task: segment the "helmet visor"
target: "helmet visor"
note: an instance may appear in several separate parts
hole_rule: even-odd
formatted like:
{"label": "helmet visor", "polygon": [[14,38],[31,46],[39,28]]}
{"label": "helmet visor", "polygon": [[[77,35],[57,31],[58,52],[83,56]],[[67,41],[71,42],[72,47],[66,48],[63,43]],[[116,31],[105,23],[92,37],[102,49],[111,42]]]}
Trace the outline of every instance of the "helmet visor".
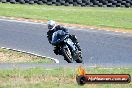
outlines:
{"label": "helmet visor", "polygon": [[48,29],[51,29],[55,26],[52,25],[48,25]]}

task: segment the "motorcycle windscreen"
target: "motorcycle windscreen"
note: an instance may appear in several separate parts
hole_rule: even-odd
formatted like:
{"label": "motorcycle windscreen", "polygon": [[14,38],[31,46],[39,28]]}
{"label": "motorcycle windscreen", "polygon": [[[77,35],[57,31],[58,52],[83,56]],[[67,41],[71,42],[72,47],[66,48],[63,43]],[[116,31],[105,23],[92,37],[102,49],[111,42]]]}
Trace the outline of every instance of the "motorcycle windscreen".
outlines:
{"label": "motorcycle windscreen", "polygon": [[67,34],[63,31],[61,30],[57,30],[59,31],[54,32],[52,36],[52,44],[56,44],[60,42],[61,42],[61,38],[62,38]]}

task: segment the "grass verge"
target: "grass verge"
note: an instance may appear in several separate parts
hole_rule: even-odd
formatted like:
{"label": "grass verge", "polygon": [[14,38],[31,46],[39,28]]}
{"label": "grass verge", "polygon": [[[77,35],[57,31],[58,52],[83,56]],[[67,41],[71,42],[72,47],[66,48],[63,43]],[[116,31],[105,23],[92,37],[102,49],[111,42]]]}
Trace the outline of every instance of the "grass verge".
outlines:
{"label": "grass verge", "polygon": [[29,63],[27,62],[34,63],[53,63],[55,62],[47,58],[43,58],[32,55],[31,55],[24,53],[10,50],[5,49],[1,49],[0,47],[0,63]]}
{"label": "grass verge", "polygon": [[29,5],[11,4],[6,4],[0,3],[0,16],[10,16],[26,18],[39,19],[43,20],[47,20],[51,19],[55,20],[59,22],[69,23],[85,25],[91,26],[102,27],[120,28],[132,30],[132,13],[131,8],[104,8],[82,7],[73,7],[55,6],[37,5]]}
{"label": "grass verge", "polygon": [[[78,86],[75,79],[76,71],[75,69],[67,68],[56,68],[52,69],[38,68],[33,68],[31,69],[27,69],[23,70],[18,69],[10,70],[0,70],[0,87],[3,88],[132,88],[132,82],[128,84],[87,84],[83,86]],[[87,71],[89,73],[97,74],[95,73],[104,74],[128,74],[132,75],[132,68],[99,68],[88,68]]]}

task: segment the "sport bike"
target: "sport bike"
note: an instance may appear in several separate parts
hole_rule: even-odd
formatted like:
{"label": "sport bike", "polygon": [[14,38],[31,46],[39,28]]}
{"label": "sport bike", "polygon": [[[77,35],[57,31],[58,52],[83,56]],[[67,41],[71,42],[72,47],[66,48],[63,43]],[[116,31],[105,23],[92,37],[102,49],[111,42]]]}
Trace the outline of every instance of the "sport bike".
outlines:
{"label": "sport bike", "polygon": [[64,59],[69,63],[73,63],[73,61],[76,61],[78,63],[82,63],[83,62],[82,58],[82,54],[81,51],[78,50],[78,48],[74,42],[69,38],[69,34],[67,34],[63,31],[61,30],[57,30],[59,31],[54,32],[52,36],[52,43],[51,41],[52,45],[53,45],[57,47],[58,47],[57,51],[59,55],[65,56],[64,57]]}

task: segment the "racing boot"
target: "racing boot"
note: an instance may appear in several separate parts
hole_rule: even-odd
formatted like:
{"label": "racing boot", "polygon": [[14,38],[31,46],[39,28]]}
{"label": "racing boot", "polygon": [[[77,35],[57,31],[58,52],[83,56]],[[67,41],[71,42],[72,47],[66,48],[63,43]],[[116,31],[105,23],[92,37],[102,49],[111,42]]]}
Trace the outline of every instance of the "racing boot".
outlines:
{"label": "racing boot", "polygon": [[59,54],[58,49],[57,47],[54,47],[54,50],[53,50],[56,55],[58,55]]}
{"label": "racing boot", "polygon": [[53,48],[55,49],[53,50],[56,55],[62,55],[62,51],[61,53],[59,46],[58,48],[57,46]]}

